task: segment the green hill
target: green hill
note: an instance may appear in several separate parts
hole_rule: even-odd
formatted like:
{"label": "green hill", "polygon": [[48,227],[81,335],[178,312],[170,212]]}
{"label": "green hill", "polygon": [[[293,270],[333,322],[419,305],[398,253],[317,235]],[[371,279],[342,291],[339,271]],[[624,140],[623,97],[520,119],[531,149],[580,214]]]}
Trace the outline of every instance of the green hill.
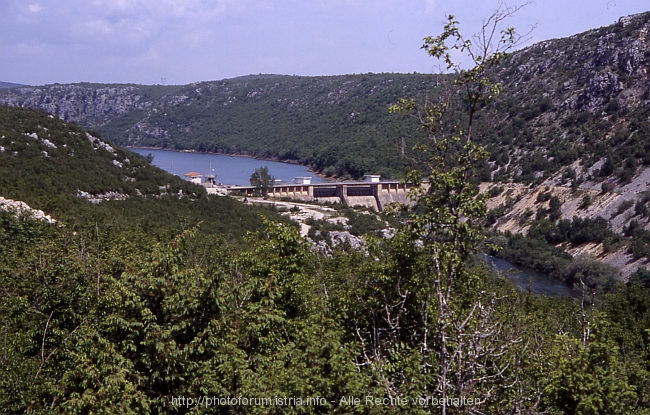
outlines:
{"label": "green hill", "polygon": [[406,148],[412,144],[411,136],[417,126],[388,117],[388,107],[402,96],[426,96],[436,78],[430,75],[368,74],[326,77],[259,76],[178,86],[110,85],[75,84],[13,89],[0,96],[0,102],[26,107],[40,108],[89,128],[100,131],[102,135],[117,144],[252,155],[263,158],[298,161],[328,175],[357,177],[369,172],[396,177],[409,166],[401,154],[403,136],[407,139]]}
{"label": "green hill", "polygon": [[94,223],[121,228],[139,228],[166,230],[170,227],[202,222],[206,231],[239,238],[247,231],[261,226],[260,211],[229,199],[208,197],[203,187],[190,183],[153,166],[144,158],[125,149],[107,143],[96,133],[90,133],[74,124],[67,123],[45,112],[0,106],[0,197],[26,202],[31,208],[42,210],[64,224],[84,226]]}

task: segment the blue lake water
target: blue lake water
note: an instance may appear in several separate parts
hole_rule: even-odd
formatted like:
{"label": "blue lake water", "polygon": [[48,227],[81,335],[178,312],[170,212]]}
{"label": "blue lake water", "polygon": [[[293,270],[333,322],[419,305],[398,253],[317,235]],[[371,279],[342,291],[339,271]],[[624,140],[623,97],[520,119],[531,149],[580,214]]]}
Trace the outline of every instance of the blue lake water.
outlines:
{"label": "blue lake water", "polygon": [[151,154],[153,158],[153,164],[166,171],[181,177],[187,172],[197,172],[203,175],[216,175],[216,183],[231,185],[248,185],[251,174],[260,167],[266,166],[273,177],[288,183],[292,183],[296,177],[302,177],[307,176],[312,177],[312,183],[319,183],[326,180],[317,176],[306,167],[302,165],[261,160],[247,157],[234,156],[150,149],[129,148],[134,152],[144,156]]}

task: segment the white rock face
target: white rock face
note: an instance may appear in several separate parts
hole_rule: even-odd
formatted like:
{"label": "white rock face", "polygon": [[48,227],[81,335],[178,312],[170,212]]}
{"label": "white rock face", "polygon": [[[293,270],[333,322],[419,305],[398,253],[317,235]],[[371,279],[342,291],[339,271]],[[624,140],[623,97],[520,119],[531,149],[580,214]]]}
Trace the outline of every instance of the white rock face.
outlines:
{"label": "white rock face", "polygon": [[41,210],[34,209],[32,208],[24,202],[0,197],[0,210],[10,211],[15,212],[17,216],[31,215],[34,219],[47,222],[53,224],[57,221],[50,216],[46,214]]}
{"label": "white rock face", "polygon": [[77,197],[83,198],[95,204],[99,203],[103,201],[112,200],[125,200],[129,198],[129,195],[116,192],[112,191],[106,192],[102,194],[91,194],[87,192],[81,190],[77,190]]}
{"label": "white rock face", "polygon": [[50,148],[55,149],[58,147],[48,139],[42,139],[43,144]]}
{"label": "white rock face", "polygon": [[107,151],[111,153],[115,153],[115,149],[111,146],[100,139],[91,135],[92,134],[86,133],[86,135],[88,139],[96,150],[98,148],[103,148]]}

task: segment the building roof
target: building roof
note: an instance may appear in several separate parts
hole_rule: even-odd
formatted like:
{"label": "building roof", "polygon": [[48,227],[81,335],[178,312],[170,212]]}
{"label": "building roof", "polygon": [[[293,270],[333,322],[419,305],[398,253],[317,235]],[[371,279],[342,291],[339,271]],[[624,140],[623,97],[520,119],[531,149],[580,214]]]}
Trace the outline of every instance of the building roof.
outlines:
{"label": "building roof", "polygon": [[185,173],[184,176],[189,177],[200,177],[203,175],[197,172],[187,172],[189,173]]}

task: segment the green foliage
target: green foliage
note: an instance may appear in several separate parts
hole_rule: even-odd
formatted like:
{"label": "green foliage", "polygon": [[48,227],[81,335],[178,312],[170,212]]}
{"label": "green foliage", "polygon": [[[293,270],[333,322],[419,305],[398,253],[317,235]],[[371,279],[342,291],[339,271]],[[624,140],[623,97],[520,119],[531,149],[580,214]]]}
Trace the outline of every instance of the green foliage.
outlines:
{"label": "green foliage", "polygon": [[386,228],[386,222],[379,216],[372,211],[368,211],[345,207],[341,211],[348,219],[349,230],[351,234],[358,236],[371,234],[375,234],[380,230]]}
{"label": "green foliage", "polygon": [[562,270],[561,278],[568,284],[575,287],[576,290],[582,290],[584,296],[592,302],[596,302],[603,294],[613,292],[621,284],[620,281],[619,273],[615,268],[587,255],[582,255],[573,259],[573,261]]}
{"label": "green foliage", "polygon": [[545,389],[545,403],[552,413],[593,414],[624,414],[631,413],[637,401],[636,387],[629,384],[624,364],[619,360],[619,348],[607,334],[608,326],[600,321],[601,316],[597,316],[592,323],[588,336],[583,340],[564,335],[557,335],[549,364],[552,369],[549,382]]}
{"label": "green foliage", "polygon": [[486,226],[490,226],[493,224],[507,212],[507,208],[505,204],[502,204],[497,207],[488,211],[486,219]]}
{"label": "green foliage", "polygon": [[[516,235],[506,234],[505,243],[499,244],[498,256],[522,267],[535,270],[555,277],[560,278],[561,272],[570,262],[572,257],[559,248],[551,244],[546,240],[541,238],[527,237],[518,234]],[[490,238],[490,241],[496,241],[498,238]]]}
{"label": "green foliage", "polygon": [[580,204],[578,208],[582,210],[584,210],[588,208],[588,207],[592,205],[593,201],[590,193],[586,192],[583,196]]}
{"label": "green foliage", "polygon": [[275,178],[269,174],[268,167],[263,165],[262,167],[258,168],[251,174],[250,178],[250,182],[251,186],[254,186],[256,191],[258,195],[266,196],[270,190],[272,190],[274,184]]}
{"label": "green foliage", "polygon": [[[51,410],[64,413],[176,413],[188,410],[171,400],[176,396],[319,397],[362,393],[356,389],[362,382],[351,364],[351,357],[341,345],[343,330],[323,307],[326,297],[307,268],[310,252],[293,227],[268,222],[266,231],[251,238],[251,249],[233,253],[227,245],[198,234],[198,227],[178,234],[170,241],[147,245],[151,238],[142,233],[87,247],[88,255],[77,255],[90,235],[72,235],[61,229],[56,231],[56,241],[28,245],[22,261],[26,271],[3,276],[3,285],[13,289],[1,293],[5,340],[0,397],[3,409],[14,412]],[[46,285],[25,278],[36,264]],[[266,409],[247,406],[232,409],[247,413],[261,413]]]}
{"label": "green foliage", "polygon": [[[486,214],[485,199],[478,195],[478,190],[472,178],[488,158],[487,151],[475,141],[473,125],[479,109],[501,93],[501,84],[490,79],[489,70],[503,61],[507,51],[517,43],[514,28],[501,31],[499,41],[495,40],[499,23],[517,9],[504,8],[494,13],[483,26],[484,35],[476,45],[461,35],[454,17],[450,15],[441,35],[424,38],[423,49],[456,73],[454,79],[438,101],[429,101],[420,106],[415,100],[404,99],[391,108],[394,112],[415,113],[428,137],[415,146],[421,168],[406,175],[405,180],[416,185],[410,195],[417,204],[409,213],[407,223],[393,239],[399,245],[395,248],[408,254],[416,268],[410,267],[408,273],[393,273],[397,277],[387,279],[388,285],[400,297],[391,296],[385,307],[399,307],[399,314],[385,312],[384,322],[392,329],[388,331],[399,338],[400,332],[406,332],[412,340],[402,353],[374,351],[368,361],[387,373],[384,378],[389,393],[410,388],[432,390],[440,398],[459,398],[471,393],[484,395],[508,376],[505,372],[508,362],[497,358],[490,359],[484,351],[504,350],[506,342],[517,341],[496,328],[488,333],[487,327],[501,327],[493,319],[501,305],[496,292],[485,286],[485,275],[467,261],[484,241],[483,222]],[[410,312],[422,327],[397,329],[394,319],[402,320],[411,307],[415,308]],[[368,335],[380,350],[395,350],[395,339]],[[456,51],[466,53],[475,66],[464,70],[454,61]],[[457,106],[465,111],[459,120],[452,109]],[[499,398],[489,398],[483,403],[489,409]],[[443,414],[451,410],[444,402],[441,408]],[[389,369],[397,370],[394,377]]]}
{"label": "green foliage", "polygon": [[632,220],[623,230],[625,236],[631,237],[632,240],[627,251],[632,254],[635,259],[650,256],[650,231],[645,230],[643,226],[637,220]]}
{"label": "green foliage", "polygon": [[558,243],[568,241],[574,244],[593,243],[598,243],[602,242],[608,237],[613,236],[613,232],[609,229],[608,221],[600,217],[594,219],[574,217],[571,221],[565,219],[558,222],[554,233],[550,235],[544,235],[547,240],[552,243]]}
{"label": "green foliage", "polygon": [[37,220],[30,214],[25,214],[21,215],[17,212],[13,210],[0,210],[0,255],[9,255],[17,252],[21,246],[28,245],[37,241],[45,234],[49,225],[43,222]]}
{"label": "green foliage", "polygon": [[561,216],[561,209],[562,203],[558,197],[556,196],[552,196],[549,200],[549,220],[554,221],[558,220]]}
{"label": "green foliage", "polygon": [[614,237],[613,232],[609,229],[607,221],[602,218],[591,219],[587,218],[583,219],[575,217],[571,221],[564,219],[555,224],[547,220],[536,221],[531,227],[526,236],[508,234],[504,237],[492,237],[491,240],[499,242],[500,250],[494,254],[515,264],[544,273],[558,279],[579,290],[584,287],[592,300],[614,290],[619,279],[619,275],[616,269],[588,256],[572,257],[556,246],[564,242],[570,242],[574,244],[593,243],[601,243]]}

